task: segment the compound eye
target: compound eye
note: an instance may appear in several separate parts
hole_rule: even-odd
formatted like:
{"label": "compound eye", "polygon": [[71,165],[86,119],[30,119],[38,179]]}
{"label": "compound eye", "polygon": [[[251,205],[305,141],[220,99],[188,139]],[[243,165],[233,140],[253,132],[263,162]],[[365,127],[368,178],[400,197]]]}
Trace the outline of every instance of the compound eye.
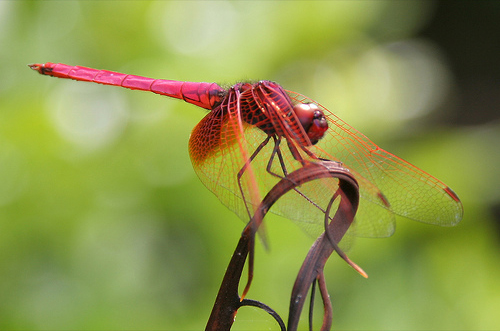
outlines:
{"label": "compound eye", "polygon": [[307,134],[310,140],[312,145],[316,144],[324,135],[328,128],[328,124],[325,117],[323,112],[319,108],[318,106],[312,103],[304,104],[296,104],[293,108],[293,110],[304,130]]}
{"label": "compound eye", "polygon": [[320,111],[318,107],[314,104],[311,103],[307,104],[301,103],[303,104],[296,104],[293,108],[293,110],[299,121],[306,132],[307,132],[312,123],[314,119],[315,113],[316,111]]}

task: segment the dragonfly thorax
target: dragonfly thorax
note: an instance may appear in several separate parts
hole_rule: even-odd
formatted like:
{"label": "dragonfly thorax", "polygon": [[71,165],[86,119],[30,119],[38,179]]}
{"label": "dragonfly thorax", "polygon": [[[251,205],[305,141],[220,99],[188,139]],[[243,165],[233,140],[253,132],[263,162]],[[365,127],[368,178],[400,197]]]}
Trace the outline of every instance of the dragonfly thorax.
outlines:
{"label": "dragonfly thorax", "polygon": [[328,128],[328,124],[325,116],[322,110],[316,105],[312,103],[306,103],[294,104],[286,92],[279,84],[269,81],[260,81],[254,84],[246,83],[234,86],[240,91],[240,115],[245,122],[256,126],[269,135],[274,135],[297,141],[301,146],[308,146],[316,144],[324,135]]}

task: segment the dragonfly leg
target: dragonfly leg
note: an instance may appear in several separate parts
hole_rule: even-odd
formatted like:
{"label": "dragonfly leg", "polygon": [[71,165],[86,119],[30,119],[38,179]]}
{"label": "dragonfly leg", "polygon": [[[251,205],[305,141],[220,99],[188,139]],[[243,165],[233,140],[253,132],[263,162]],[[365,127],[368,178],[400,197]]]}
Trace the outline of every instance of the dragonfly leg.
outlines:
{"label": "dragonfly leg", "polygon": [[[281,137],[273,136],[275,144],[273,151],[267,165],[266,169],[268,173],[272,175],[281,179],[287,178],[288,174],[288,171],[285,164],[281,150],[280,145],[281,141]],[[279,160],[282,171],[284,176],[279,175],[271,170],[272,164],[274,160],[275,155],[277,155]],[[290,143],[288,144],[291,154],[292,152],[293,158],[297,160],[304,166],[306,162],[300,155],[295,147],[291,147]]]}
{"label": "dragonfly leg", "polygon": [[[273,137],[275,142],[275,146],[272,153],[266,169],[268,173],[281,179],[286,178],[289,180],[291,180],[287,178],[288,172],[281,151],[280,146],[281,138]],[[293,157],[297,160],[304,166],[308,161],[304,160],[298,151],[295,146],[288,142],[288,147]],[[271,171],[271,167],[274,160],[274,155],[277,155],[283,172],[285,177],[283,177]],[[297,188],[298,184],[292,189],[296,192],[302,197],[321,211],[321,212],[326,213],[326,211],[316,203],[309,198]],[[308,149],[304,149],[310,156],[314,156]],[[339,166],[343,165],[339,162],[336,162]],[[327,220],[329,219],[333,219],[328,216]],[[295,183],[292,181],[293,184],[297,184]],[[329,162],[334,162],[333,160]]]}
{"label": "dragonfly leg", "polygon": [[[299,161],[303,166],[306,165],[307,161],[301,156],[299,151],[297,147],[289,140],[287,138],[287,144],[290,151],[295,160]],[[306,148],[303,147],[302,150],[309,156],[314,159],[317,159],[317,157],[311,152]]]}
{"label": "dragonfly leg", "polygon": [[[290,181],[295,185],[294,190],[298,193],[304,197],[305,197],[297,188],[296,186],[299,186],[294,181],[288,178],[288,171],[286,167],[280,147],[281,140],[282,139],[275,136],[273,136],[273,137],[275,144],[273,151],[267,165],[266,169],[268,173],[280,179],[286,179]],[[284,176],[282,176],[272,171],[271,166],[272,168],[272,164],[274,161],[274,156],[277,155]]]}
{"label": "dragonfly leg", "polygon": [[[237,175],[238,184],[240,192],[250,219],[252,220],[253,218],[246,200],[241,182],[241,178],[254,159],[269,142],[272,137],[274,141],[274,146],[273,151],[269,160],[267,166],[266,170],[272,175],[277,177],[281,179],[285,178],[288,174],[279,146],[280,144],[280,139],[273,135],[269,135],[255,150],[240,170]],[[253,279],[254,255],[254,241],[252,235],[249,244],[249,255],[248,274],[247,283],[241,295],[242,301],[247,293],[249,289]],[[274,160],[275,155],[278,155],[278,158],[285,177],[279,175],[271,171],[271,167]],[[250,227],[252,227],[252,223],[248,225],[250,231],[255,231]]]}
{"label": "dragonfly leg", "polygon": [[[270,174],[281,179],[283,179],[287,177],[288,173],[281,151],[280,146],[281,140],[282,139],[275,136],[273,136],[274,144],[275,144],[266,168],[266,171]],[[275,154],[276,156],[277,154],[280,164],[281,168],[283,172],[283,176],[280,175],[274,172],[273,172],[271,168],[274,161]]]}
{"label": "dragonfly leg", "polygon": [[254,238],[254,234],[256,224],[252,224],[253,216],[250,211],[243,189],[241,182],[241,179],[244,173],[258,154],[268,143],[272,136],[268,136],[256,149],[245,163],[243,167],[239,171],[237,175],[237,179],[240,192],[242,198],[247,212],[250,220],[246,230],[251,231],[249,242],[249,258],[248,271],[247,282],[244,289],[242,293],[241,300],[243,300],[250,288],[253,279],[254,257],[254,251],[255,245]]}
{"label": "dragonfly leg", "polygon": [[272,164],[273,164],[275,155],[279,155],[278,156],[285,178],[287,175],[286,166],[285,168],[284,163],[280,148],[279,147],[281,139],[276,137],[277,136],[273,136],[274,144],[273,152],[272,152],[268,162],[267,164],[266,171],[270,174],[281,179],[283,178],[283,177],[275,173],[271,170]]}
{"label": "dragonfly leg", "polygon": [[[287,177],[288,173],[283,157],[280,146],[281,139],[274,136],[273,137],[275,144],[273,151],[267,165],[266,169],[268,173],[272,175],[281,179],[286,179],[292,182],[295,186],[293,190],[297,192],[300,195],[318,208],[323,211],[323,209],[316,204],[300,191],[297,187],[297,183]],[[283,172],[284,176],[279,175],[271,170],[272,164],[274,160],[274,155],[277,155],[280,163],[281,168]],[[300,162],[304,165],[305,163]],[[292,155],[293,153],[291,149]]]}
{"label": "dragonfly leg", "polygon": [[240,169],[237,175],[237,179],[240,192],[242,198],[244,202],[249,218],[250,220],[253,217],[251,213],[244,195],[243,188],[241,183],[241,179],[243,175],[246,170],[250,165],[253,160],[258,154],[268,143],[272,136],[268,136],[256,149],[246,162],[245,162],[244,166]]}

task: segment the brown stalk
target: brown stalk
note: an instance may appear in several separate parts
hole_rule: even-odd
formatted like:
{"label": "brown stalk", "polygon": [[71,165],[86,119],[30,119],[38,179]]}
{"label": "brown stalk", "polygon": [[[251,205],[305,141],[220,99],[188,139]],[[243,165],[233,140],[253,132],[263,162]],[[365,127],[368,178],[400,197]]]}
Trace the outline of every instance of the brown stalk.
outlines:
{"label": "brown stalk", "polygon": [[[282,330],[287,330],[281,318],[274,310],[260,302],[243,298],[249,290],[253,274],[253,256],[256,232],[270,208],[279,198],[289,191],[299,186],[315,179],[331,177],[339,179],[339,189],[332,197],[332,201],[340,195],[341,199],[339,207],[333,218],[328,217],[331,204],[325,214],[326,234],[321,235],[312,247],[299,272],[292,293],[288,324],[288,330],[296,330],[306,295],[310,286],[318,279],[325,308],[323,330],[327,330],[331,325],[331,306],[324,281],[323,268],[326,261],[334,250],[351,265],[357,267],[354,263],[350,262],[337,245],[351,224],[358,205],[359,195],[357,183],[348,170],[342,167],[339,163],[330,161],[322,161],[314,163],[309,163],[280,180],[268,193],[259,206],[255,214],[245,228],[242,234],[226,271],[205,330],[230,330],[238,309],[242,306],[249,305],[261,308],[273,316]],[[241,298],[238,292],[239,285],[242,273],[247,257],[249,258],[249,269],[248,280]]]}

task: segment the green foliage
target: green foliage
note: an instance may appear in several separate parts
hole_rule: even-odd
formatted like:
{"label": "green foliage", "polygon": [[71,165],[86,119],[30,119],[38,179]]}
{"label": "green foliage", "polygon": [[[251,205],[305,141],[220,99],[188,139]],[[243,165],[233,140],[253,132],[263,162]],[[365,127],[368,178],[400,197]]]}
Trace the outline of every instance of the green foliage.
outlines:
{"label": "green foliage", "polygon": [[[498,232],[494,231],[490,206],[499,202],[499,123],[465,128],[437,121],[456,103],[452,68],[439,46],[416,36],[433,14],[432,2],[338,1],[305,2],[216,1],[1,1],[0,8],[0,278],[0,329],[153,329],[188,330],[204,328],[225,269],[244,224],[203,187],[192,171],[186,147],[190,131],[205,113],[200,108],[151,94],[39,76],[25,66],[30,63],[59,62],[167,79],[231,83],[247,79],[270,79],[316,100],[381,145],[448,183],[464,201],[465,218],[457,228],[439,228],[400,219],[395,237],[388,239],[358,239],[349,256],[371,276],[365,281],[333,255],[326,272],[334,307],[335,329],[498,329],[500,304]],[[270,216],[267,222],[271,252],[257,249],[255,281],[248,297],[261,300],[285,316],[293,280],[312,240],[289,221]],[[273,328],[270,317],[246,307],[238,314],[234,330]]]}

